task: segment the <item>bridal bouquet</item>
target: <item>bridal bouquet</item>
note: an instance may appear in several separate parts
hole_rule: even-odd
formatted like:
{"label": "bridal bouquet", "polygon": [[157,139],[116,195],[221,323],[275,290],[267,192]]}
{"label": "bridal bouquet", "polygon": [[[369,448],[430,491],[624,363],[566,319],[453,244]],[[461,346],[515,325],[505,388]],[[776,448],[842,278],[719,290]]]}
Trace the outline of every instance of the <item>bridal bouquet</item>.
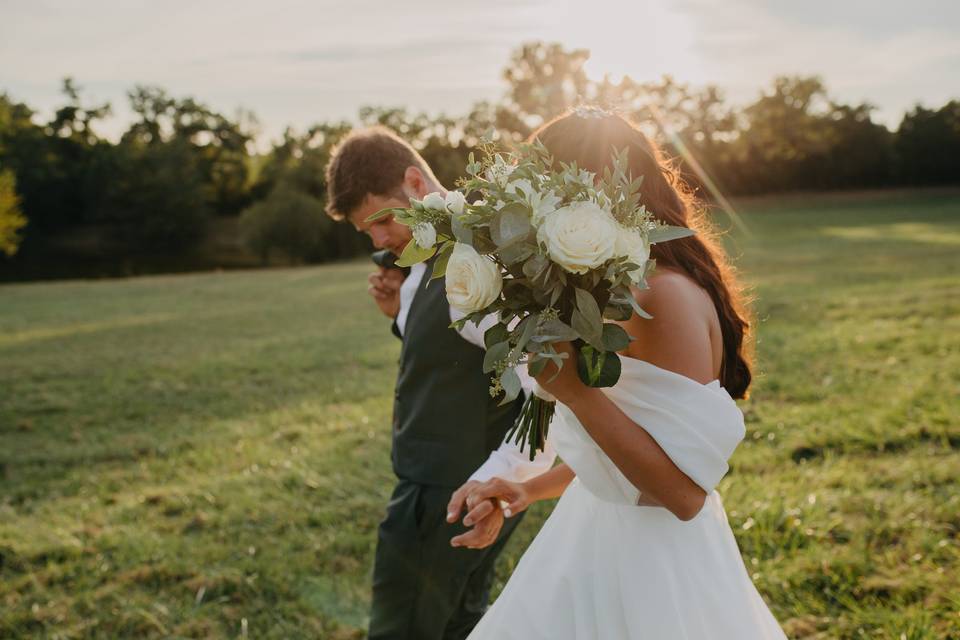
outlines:
{"label": "bridal bouquet", "polygon": [[[485,332],[484,372],[494,372],[491,395],[503,394],[503,403],[516,399],[522,387],[514,366],[525,363],[536,377],[551,360],[561,368],[566,354],[558,354],[553,344],[570,340],[576,348],[578,377],[592,387],[612,386],[620,378],[619,352],[632,340],[620,326],[603,320],[626,320],[634,313],[649,318],[634,299],[629,287],[646,288],[645,278],[654,267],[649,245],[691,235],[691,229],[663,225],[638,203],[642,178],[629,175],[626,152],[612,154],[612,167],[599,176],[570,164],[556,169],[546,149],[538,143],[523,146],[511,154],[499,154],[490,143],[484,142],[480,161],[470,154],[466,179],[460,180],[461,191],[429,194],[421,200],[411,199],[409,208],[384,209],[369,220],[389,215],[411,227],[413,237],[396,263],[405,267],[433,258],[431,279],[446,276],[446,292],[450,306],[466,314],[455,326],[496,314],[499,321]],[[530,444],[530,456],[543,447],[555,404],[548,394],[539,389],[528,398],[510,435],[521,445]],[[464,194],[479,194],[481,199],[468,203]]]}

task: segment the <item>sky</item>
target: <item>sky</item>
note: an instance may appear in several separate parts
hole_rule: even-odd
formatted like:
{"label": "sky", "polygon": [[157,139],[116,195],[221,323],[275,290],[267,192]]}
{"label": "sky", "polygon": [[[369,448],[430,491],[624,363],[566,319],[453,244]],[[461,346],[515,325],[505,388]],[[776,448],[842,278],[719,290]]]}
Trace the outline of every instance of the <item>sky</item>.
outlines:
{"label": "sky", "polygon": [[506,89],[501,74],[513,50],[525,41],[542,40],[592,50],[587,70],[593,77],[627,74],[638,80],[655,80],[665,73],[695,85],[718,84],[733,105],[751,102],[780,74],[818,74],[835,98],[848,102],[869,102],[877,107],[876,118],[894,128],[904,112],[919,103],[935,107],[960,96],[960,3],[955,0],[557,0],[501,0],[311,1],[227,2],[216,0],[92,0],[78,1],[0,0],[0,90],[47,115],[62,101],[59,91],[62,77],[74,76],[88,102],[111,101],[115,116],[99,129],[113,138],[125,129],[130,117],[124,93],[137,84],[159,85],[176,97],[191,96],[224,113],[234,114],[238,108],[253,110],[261,124],[261,141],[276,139],[288,124],[302,131],[317,121],[354,118],[362,105],[399,106],[435,113],[463,114],[477,100],[500,98]]}

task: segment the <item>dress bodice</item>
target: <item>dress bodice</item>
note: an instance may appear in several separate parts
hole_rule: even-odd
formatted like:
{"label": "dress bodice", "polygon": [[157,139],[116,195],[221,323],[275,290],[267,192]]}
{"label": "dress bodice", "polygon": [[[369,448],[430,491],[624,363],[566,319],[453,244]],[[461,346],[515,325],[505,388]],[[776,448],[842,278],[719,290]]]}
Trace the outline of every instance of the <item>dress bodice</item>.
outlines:
{"label": "dress bodice", "polygon": [[[677,466],[709,494],[728,470],[727,461],[744,436],[745,431],[742,412],[724,388],[716,380],[706,385],[638,359],[621,356],[622,372],[616,385],[602,390],[623,412],[653,437]],[[593,440],[570,409],[558,402],[556,413],[550,428],[550,438],[559,455],[575,472],[581,483],[592,493],[604,501],[625,504],[636,504],[641,494]]]}

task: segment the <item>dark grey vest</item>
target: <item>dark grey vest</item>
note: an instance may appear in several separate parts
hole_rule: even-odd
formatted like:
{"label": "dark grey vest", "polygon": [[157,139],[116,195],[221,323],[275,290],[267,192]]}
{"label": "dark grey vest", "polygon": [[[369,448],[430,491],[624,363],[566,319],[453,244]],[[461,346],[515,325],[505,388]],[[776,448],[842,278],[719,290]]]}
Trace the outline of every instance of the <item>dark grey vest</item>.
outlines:
{"label": "dark grey vest", "polygon": [[428,485],[458,487],[487,459],[491,451],[498,447],[520,411],[523,397],[500,408],[500,398],[491,398],[489,392],[491,376],[482,372],[484,350],[464,340],[450,325],[450,311],[442,278],[428,282],[430,265],[412,301],[405,325],[394,404],[392,461],[395,473],[400,478]]}

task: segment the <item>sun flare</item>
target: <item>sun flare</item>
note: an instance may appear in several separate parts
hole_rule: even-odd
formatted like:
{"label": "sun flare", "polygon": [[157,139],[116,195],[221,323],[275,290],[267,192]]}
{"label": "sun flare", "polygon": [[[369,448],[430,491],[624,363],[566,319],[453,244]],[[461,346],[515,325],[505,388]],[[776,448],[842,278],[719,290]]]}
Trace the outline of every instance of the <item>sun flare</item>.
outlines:
{"label": "sun flare", "polygon": [[696,26],[690,16],[661,0],[642,0],[627,3],[610,0],[589,3],[589,8],[579,7],[568,14],[563,29],[563,41],[569,45],[589,49],[592,55],[584,68],[592,79],[600,79],[606,75],[618,83],[625,75],[639,81],[659,79],[662,75],[670,75],[681,81],[697,84],[707,81],[702,58],[696,50],[697,38]]}

